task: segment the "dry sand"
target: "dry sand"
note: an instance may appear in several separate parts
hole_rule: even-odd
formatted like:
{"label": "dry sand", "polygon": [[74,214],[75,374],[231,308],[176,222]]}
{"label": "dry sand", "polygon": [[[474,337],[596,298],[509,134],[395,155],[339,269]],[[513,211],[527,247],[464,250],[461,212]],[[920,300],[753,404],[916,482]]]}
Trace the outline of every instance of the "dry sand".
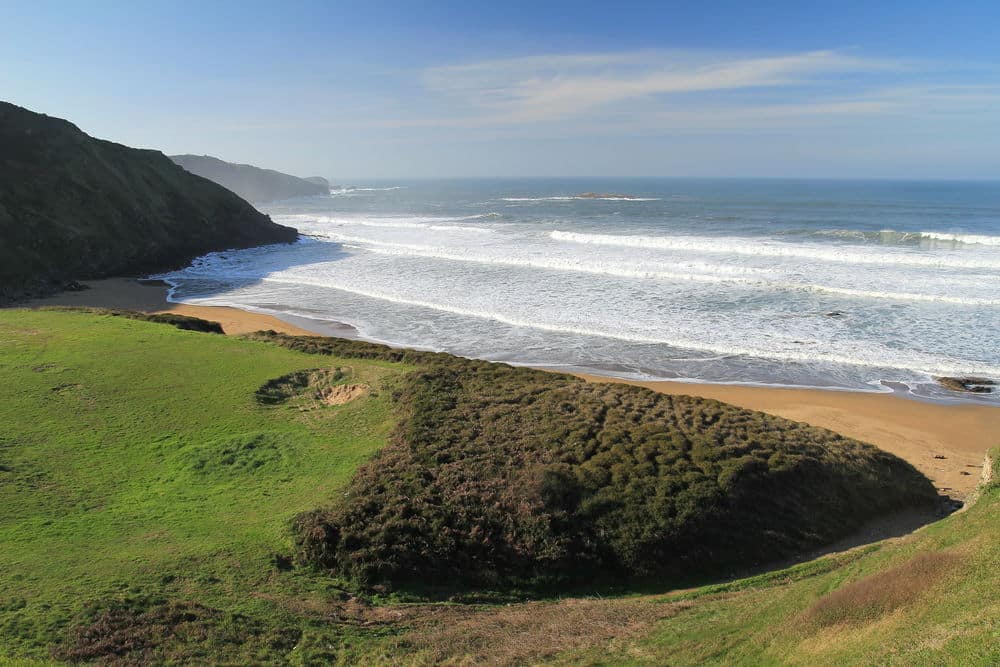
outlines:
{"label": "dry sand", "polygon": [[[908,461],[929,477],[942,492],[954,498],[964,498],[973,491],[979,481],[985,452],[991,447],[1000,446],[1000,407],[964,404],[950,405],[917,401],[894,395],[802,389],[792,389],[723,385],[634,381],[590,375],[583,375],[590,382],[626,382],[669,394],[683,394],[710,398],[830,429],[851,437],[871,443]],[[142,284],[133,279],[117,278],[89,282],[91,289],[78,292],[68,292],[31,302],[33,306],[53,305],[102,307],[177,313],[219,322],[227,334],[239,334],[268,329],[295,335],[313,335],[317,334],[271,316],[227,307],[193,306],[166,302],[166,288],[161,284]]]}
{"label": "dry sand", "polygon": [[134,310],[157,313],[175,313],[219,322],[226,334],[235,335],[269,329],[293,335],[317,335],[312,332],[268,315],[251,312],[229,307],[215,306],[202,306],[171,303],[166,300],[167,288],[164,283],[157,281],[141,281],[131,278],[110,278],[85,282],[91,289],[60,293],[52,296],[30,301],[28,306],[82,306]]}

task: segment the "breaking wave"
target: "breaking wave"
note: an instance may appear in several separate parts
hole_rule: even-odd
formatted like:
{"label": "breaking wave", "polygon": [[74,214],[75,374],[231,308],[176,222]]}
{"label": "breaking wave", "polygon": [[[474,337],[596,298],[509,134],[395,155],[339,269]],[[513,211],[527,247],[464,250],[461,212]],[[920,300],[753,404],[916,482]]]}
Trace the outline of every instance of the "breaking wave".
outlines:
{"label": "breaking wave", "polygon": [[954,255],[920,254],[884,251],[876,251],[866,248],[844,246],[830,247],[808,246],[751,238],[717,238],[686,236],[627,236],[570,232],[556,230],[549,233],[552,239],[557,241],[582,244],[696,252],[717,254],[806,259],[853,264],[898,265],[984,269],[1000,269],[1000,255],[995,259],[979,259],[958,257]]}

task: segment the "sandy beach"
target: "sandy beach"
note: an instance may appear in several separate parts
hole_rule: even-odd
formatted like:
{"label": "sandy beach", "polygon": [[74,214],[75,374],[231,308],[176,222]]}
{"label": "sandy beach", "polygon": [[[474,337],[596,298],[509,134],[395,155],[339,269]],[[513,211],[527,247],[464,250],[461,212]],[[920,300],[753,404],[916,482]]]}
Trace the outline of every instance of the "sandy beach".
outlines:
{"label": "sandy beach", "polygon": [[315,333],[268,315],[251,312],[229,307],[213,306],[200,306],[167,302],[167,288],[164,283],[157,281],[139,281],[133,278],[111,278],[84,282],[90,289],[65,292],[30,301],[26,305],[34,307],[55,306],[70,306],[124,309],[158,313],[170,312],[218,322],[229,336],[270,329],[292,335],[316,335]]}
{"label": "sandy beach", "polygon": [[[916,401],[896,395],[804,389],[626,380],[594,375],[581,375],[590,382],[625,382],[669,394],[683,394],[710,398],[830,429],[850,437],[869,442],[910,462],[930,478],[942,493],[958,499],[966,497],[977,485],[985,452],[991,447],[1000,445],[1000,408],[966,404],[949,405]],[[161,283],[141,283],[130,277],[88,281],[89,289],[77,292],[67,292],[30,302],[28,306],[85,306],[179,313],[219,322],[227,334],[234,335],[265,329],[270,329],[294,335],[328,335],[329,331],[312,331],[272,316],[228,307],[184,305],[166,302],[166,289]]]}

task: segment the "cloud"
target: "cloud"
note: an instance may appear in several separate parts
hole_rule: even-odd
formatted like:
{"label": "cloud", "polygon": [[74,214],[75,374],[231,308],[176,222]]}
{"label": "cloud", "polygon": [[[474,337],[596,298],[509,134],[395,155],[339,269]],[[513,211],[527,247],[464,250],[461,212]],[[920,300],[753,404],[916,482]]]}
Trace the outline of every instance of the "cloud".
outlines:
{"label": "cloud", "polygon": [[423,73],[422,82],[431,94],[447,98],[454,105],[477,111],[481,123],[537,123],[586,116],[623,102],[644,102],[686,94],[816,85],[826,78],[905,69],[906,63],[858,57],[836,51],[827,50],[769,57],[737,57],[677,52],[643,52],[525,57],[429,69]]}
{"label": "cloud", "polygon": [[[871,128],[873,120],[890,130],[916,120],[947,127],[950,120],[1000,123],[1000,83],[994,70],[914,60],[892,60],[862,56],[852,51],[822,50],[769,56],[745,56],[689,51],[648,51],[530,56],[481,61],[417,70],[398,70],[406,94],[347,97],[342,89],[316,100],[299,95],[284,95],[300,100],[294,127],[309,127],[318,131],[397,130],[394,141],[406,141],[573,136],[643,136],[684,132],[734,132],[765,129]],[[248,130],[230,120],[225,130]],[[280,124],[259,129],[288,130]]]}

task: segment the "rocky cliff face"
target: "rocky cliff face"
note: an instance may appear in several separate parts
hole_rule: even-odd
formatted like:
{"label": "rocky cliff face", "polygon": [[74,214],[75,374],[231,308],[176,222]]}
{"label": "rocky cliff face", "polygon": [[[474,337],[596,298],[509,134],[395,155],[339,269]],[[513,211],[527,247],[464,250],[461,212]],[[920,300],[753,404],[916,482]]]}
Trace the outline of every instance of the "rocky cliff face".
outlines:
{"label": "rocky cliff face", "polygon": [[53,290],[71,280],[164,270],[184,265],[198,255],[217,250],[296,240],[296,230],[276,224],[241,198],[211,181],[187,172],[158,151],[136,149],[90,137],[70,123],[0,101],[0,302]]}
{"label": "rocky cliff face", "polygon": [[315,176],[307,180],[272,170],[263,169],[249,165],[228,163],[212,156],[178,155],[170,156],[172,160],[190,172],[213,181],[251,202],[263,202],[312,195],[329,194],[329,183],[324,180],[317,182]]}

